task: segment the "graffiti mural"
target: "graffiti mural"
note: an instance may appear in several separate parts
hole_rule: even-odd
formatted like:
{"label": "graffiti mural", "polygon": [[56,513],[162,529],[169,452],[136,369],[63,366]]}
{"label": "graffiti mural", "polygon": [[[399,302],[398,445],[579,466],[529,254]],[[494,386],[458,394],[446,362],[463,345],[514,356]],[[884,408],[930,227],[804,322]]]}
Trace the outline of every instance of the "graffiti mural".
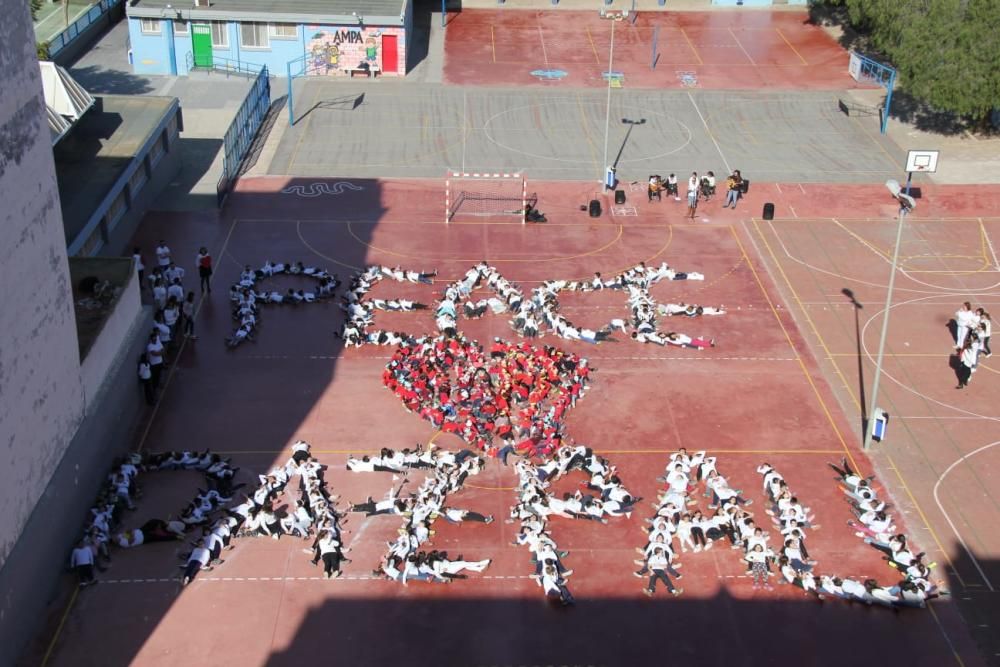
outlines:
{"label": "graffiti mural", "polygon": [[[404,30],[400,28],[386,27],[353,27],[306,25],[307,40],[305,52],[309,53],[307,75],[326,76],[347,75],[350,70],[359,68],[363,63],[374,70],[404,72],[405,52]],[[382,61],[382,40],[385,35],[396,36],[399,46],[396,67],[386,67]]]}

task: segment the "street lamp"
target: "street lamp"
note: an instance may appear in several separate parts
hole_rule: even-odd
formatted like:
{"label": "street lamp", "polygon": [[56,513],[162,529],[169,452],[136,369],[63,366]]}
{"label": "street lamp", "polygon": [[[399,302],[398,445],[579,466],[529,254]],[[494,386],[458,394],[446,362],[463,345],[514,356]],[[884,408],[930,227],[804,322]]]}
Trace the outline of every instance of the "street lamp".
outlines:
{"label": "street lamp", "polygon": [[604,142],[604,155],[603,164],[606,169],[606,173],[604,184],[608,189],[612,189],[614,185],[614,172],[612,167],[608,163],[608,148],[610,125],[611,93],[613,74],[613,61],[614,45],[615,21],[611,21],[611,31],[609,57],[609,65],[607,75],[608,81],[606,115],[606,124]]}
{"label": "street lamp", "polygon": [[863,445],[864,450],[869,450],[872,442],[878,414],[877,401],[891,306],[903,226],[906,215],[915,208],[915,201],[909,194],[902,192],[900,184],[896,181],[891,179],[886,181],[885,185],[899,205],[897,232],[892,261],[881,333],[877,357],[867,429]]}

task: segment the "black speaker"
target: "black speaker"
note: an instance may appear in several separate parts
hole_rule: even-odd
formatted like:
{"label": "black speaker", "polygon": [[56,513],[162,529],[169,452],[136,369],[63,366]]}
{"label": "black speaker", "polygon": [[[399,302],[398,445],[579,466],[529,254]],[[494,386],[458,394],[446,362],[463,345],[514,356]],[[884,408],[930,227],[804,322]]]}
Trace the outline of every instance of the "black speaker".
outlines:
{"label": "black speaker", "polygon": [[626,195],[624,190],[619,189],[615,191],[615,202],[617,205],[621,205],[625,204],[626,200]]}
{"label": "black speaker", "polygon": [[600,217],[602,213],[601,202],[596,199],[592,199],[589,204],[589,216],[595,218]]}
{"label": "black speaker", "polygon": [[773,203],[768,202],[764,204],[763,209],[763,219],[768,221],[773,220],[774,217],[775,207]]}
{"label": "black speaker", "polygon": [[741,185],[741,193],[745,195],[748,191],[750,185],[750,181],[746,179],[743,179]]}

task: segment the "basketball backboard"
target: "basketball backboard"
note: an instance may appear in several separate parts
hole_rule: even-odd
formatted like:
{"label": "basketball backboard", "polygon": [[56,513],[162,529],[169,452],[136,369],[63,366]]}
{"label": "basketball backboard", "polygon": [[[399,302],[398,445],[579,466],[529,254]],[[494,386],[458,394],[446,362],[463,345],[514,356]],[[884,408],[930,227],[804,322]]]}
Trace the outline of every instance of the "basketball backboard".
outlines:
{"label": "basketball backboard", "polygon": [[911,173],[917,172],[924,173],[932,173],[936,172],[937,164],[939,155],[939,151],[935,150],[909,150],[907,155],[906,168],[906,172]]}

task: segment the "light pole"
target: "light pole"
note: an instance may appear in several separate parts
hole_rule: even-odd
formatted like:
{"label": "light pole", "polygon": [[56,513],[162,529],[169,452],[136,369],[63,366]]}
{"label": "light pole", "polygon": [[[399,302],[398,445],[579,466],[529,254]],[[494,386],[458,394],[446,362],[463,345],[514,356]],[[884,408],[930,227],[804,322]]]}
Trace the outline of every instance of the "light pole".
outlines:
{"label": "light pole", "polygon": [[[603,166],[607,169],[609,168],[608,161],[608,148],[610,124],[610,116],[613,62],[615,21],[611,21],[611,31],[609,61],[609,65],[607,75],[608,81],[606,115],[606,124],[604,142],[604,153]],[[603,181],[607,186],[607,180]]]}
{"label": "light pole", "polygon": [[886,340],[895,279],[902,233],[906,214],[915,207],[915,200],[907,194],[902,192],[898,182],[890,179],[884,184],[899,204],[897,231],[888,286],[881,333],[872,390],[871,407],[868,413],[868,423],[862,449],[866,450],[870,448],[876,423],[878,394]]}

